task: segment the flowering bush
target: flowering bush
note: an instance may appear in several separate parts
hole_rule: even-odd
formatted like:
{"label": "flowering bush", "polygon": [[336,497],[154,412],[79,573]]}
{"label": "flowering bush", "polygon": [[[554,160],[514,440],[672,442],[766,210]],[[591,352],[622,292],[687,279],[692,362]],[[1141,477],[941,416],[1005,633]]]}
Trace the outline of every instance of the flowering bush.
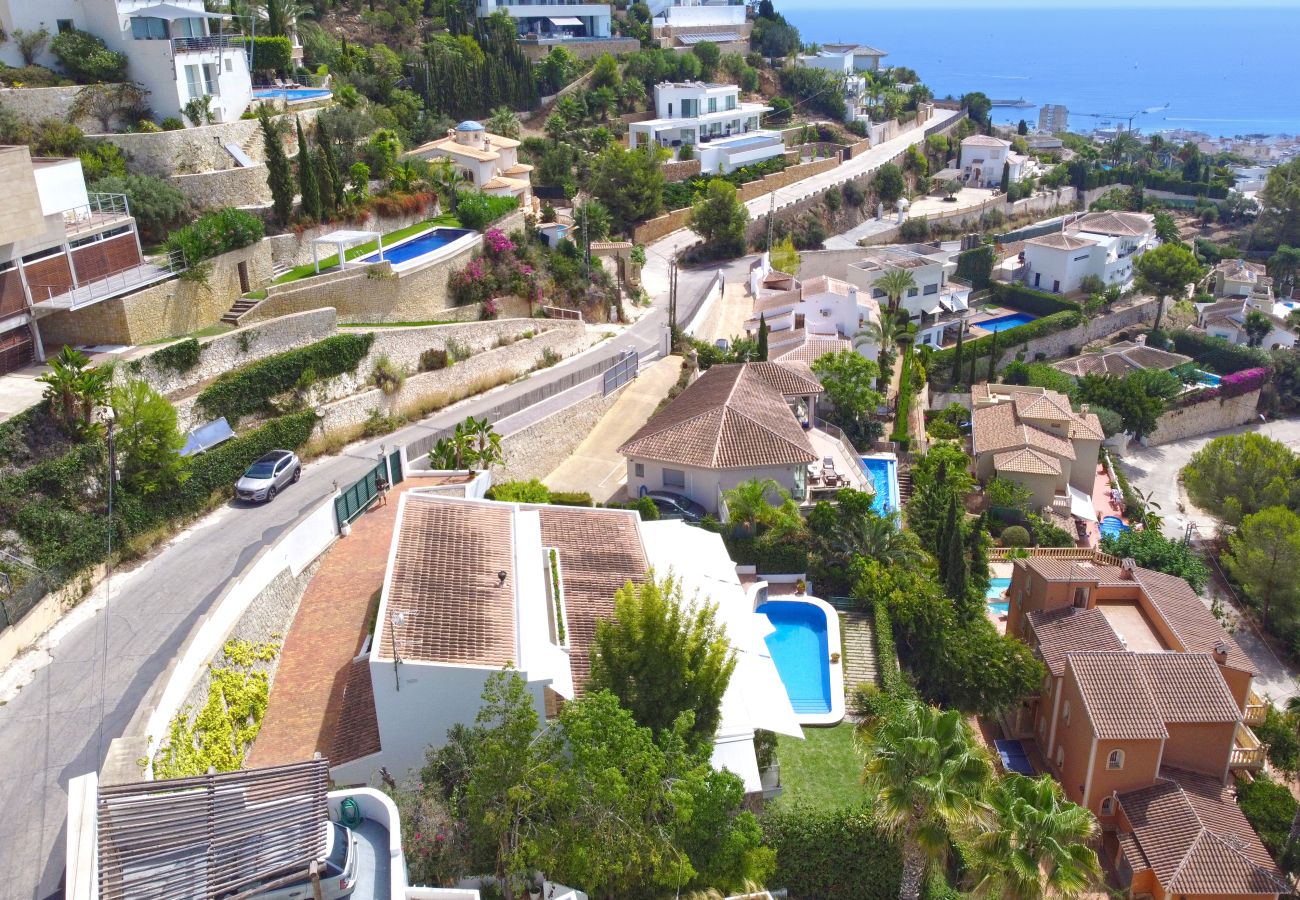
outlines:
{"label": "flowering bush", "polygon": [[458,822],[442,800],[434,794],[416,793],[400,790],[393,796],[400,815],[403,844],[411,882],[417,884],[443,886],[452,884],[468,866],[464,826]]}
{"label": "flowering bush", "polygon": [[1258,389],[1265,383],[1268,375],[1268,368],[1257,367],[1243,370],[1222,377],[1219,387],[1220,394],[1225,398],[1239,396]]}
{"label": "flowering bush", "polygon": [[515,245],[501,230],[493,228],[486,231],[484,235],[484,245],[486,249],[486,254],[494,258],[498,258],[515,249]]}
{"label": "flowering bush", "polygon": [[534,296],[536,291],[531,284],[535,268],[518,258],[515,243],[498,230],[490,230],[485,235],[483,252],[473,257],[464,269],[452,274],[449,280],[449,289],[456,305],[480,303],[497,296],[512,295],[527,298]]}

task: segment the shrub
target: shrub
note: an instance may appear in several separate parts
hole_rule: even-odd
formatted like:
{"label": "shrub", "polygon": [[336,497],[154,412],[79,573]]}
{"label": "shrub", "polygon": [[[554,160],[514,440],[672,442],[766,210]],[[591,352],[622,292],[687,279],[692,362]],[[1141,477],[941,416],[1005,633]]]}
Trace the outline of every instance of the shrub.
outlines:
{"label": "shrub", "polygon": [[1006,528],[1002,533],[1001,540],[1003,545],[1007,547],[1025,547],[1029,546],[1031,542],[1030,535],[1024,527],[1017,525]]}
{"label": "shrub", "polygon": [[786,887],[791,896],[807,898],[871,900],[892,900],[897,896],[902,869],[902,861],[897,845],[877,828],[868,810],[860,806],[847,805],[838,809],[824,810],[799,806],[771,811],[762,818],[765,843],[775,849],[777,868],[771,880]]}
{"label": "shrub", "polygon": [[1296,871],[1295,861],[1287,858],[1290,828],[1297,809],[1297,801],[1286,787],[1273,781],[1266,774],[1262,773],[1252,781],[1238,780],[1236,786],[1237,801],[1243,813],[1256,831],[1271,855],[1289,871]]}
{"label": "shrub", "polygon": [[81,83],[118,82],[124,80],[127,64],[127,56],[123,53],[109,50],[103,40],[92,34],[76,28],[56,35],[51,42],[50,48],[63,66],[74,79]]}
{"label": "shrub", "polygon": [[179,511],[192,512],[201,509],[213,492],[229,493],[238,479],[252,462],[273,449],[296,449],[306,443],[316,425],[316,414],[312,409],[278,418],[248,434],[228,441],[193,458],[190,467],[190,477],[179,490],[177,499]]}
{"label": "shrub", "polygon": [[1178,330],[1165,335],[1152,334],[1153,342],[1162,337],[1172,338],[1175,351],[1194,358],[1200,366],[1221,375],[1228,375],[1245,369],[1268,366],[1270,362],[1269,354],[1262,350],[1241,345],[1234,345],[1224,339],[1189,330]]}
{"label": "shrub", "polygon": [[372,382],[387,395],[392,395],[400,389],[405,379],[405,372],[391,361],[387,354],[382,354],[375,360],[372,375]]}
{"label": "shrub", "polygon": [[178,372],[184,372],[194,367],[198,362],[201,352],[198,340],[192,337],[164,347],[147,357],[154,366],[163,369],[168,369]]}
{"label": "shrub", "polygon": [[864,204],[866,199],[866,193],[856,181],[848,181],[842,186],[843,199],[850,207],[859,208]]}
{"label": "shrub", "polygon": [[970,284],[973,290],[978,291],[989,287],[992,271],[996,258],[996,251],[990,243],[982,245],[958,254],[955,277]]}
{"label": "shrub", "polygon": [[643,521],[657,521],[660,517],[659,509],[650,497],[646,496],[641,496],[631,506],[638,512],[639,518]]}
{"label": "shrub", "polygon": [[369,351],[374,335],[368,334],[340,334],[310,345],[273,356],[221,376],[198,395],[198,406],[213,419],[224,415],[233,426],[242,415],[262,409],[271,397],[296,387],[303,373],[310,369],[321,379],[353,371]]}
{"label": "shrub", "polygon": [[245,37],[238,39],[238,43],[247,51],[248,45],[252,44],[252,57],[255,70],[261,72],[273,70],[288,73],[292,67],[292,47],[289,38],[282,36],[264,36],[260,35],[254,38]]}
{"label": "shrub", "polygon": [[510,481],[492,485],[487,494],[488,499],[505,502],[544,504],[551,502],[552,496],[549,488],[537,479],[533,479],[525,481]]}
{"label": "shrub", "polygon": [[419,371],[423,372],[440,370],[446,368],[451,362],[447,351],[443,349],[431,348],[422,353],[419,360]]}
{"label": "shrub", "polygon": [[550,496],[550,503],[557,505],[585,507],[594,507],[594,501],[590,494],[586,492],[552,492]]}
{"label": "shrub", "polygon": [[999,304],[1010,308],[1040,316],[1045,316],[1064,311],[1079,311],[1081,306],[1077,303],[1052,294],[1034,290],[1018,284],[995,282],[989,285],[992,297]]}
{"label": "shrub", "polygon": [[159,124],[163,131],[168,131],[183,130],[185,127],[183,120],[175,116],[163,117]]}
{"label": "shrub", "polygon": [[731,557],[740,565],[755,565],[760,573],[769,574],[796,573],[808,571],[808,551],[806,545],[795,541],[781,539],[768,532],[756,537],[730,535],[724,534],[724,541]]}
{"label": "shrub", "polygon": [[904,242],[918,242],[928,240],[930,236],[930,227],[928,221],[924,218],[909,218],[901,224],[899,231],[899,237]]}
{"label": "shrub", "polygon": [[[997,347],[1003,349],[1074,327],[1084,321],[1083,314],[1077,310],[1069,310],[1051,314],[1019,326],[1008,329],[996,334]],[[993,346],[993,336],[989,335],[963,343],[963,359],[967,365],[973,359],[988,355]],[[954,348],[931,352],[929,359],[930,371],[938,373],[951,371]]]}
{"label": "shrub", "polygon": [[188,202],[180,190],[164,179],[147,174],[127,174],[120,176],[106,176],[94,181],[90,185],[91,190],[102,193],[115,193],[125,195],[132,215],[136,220],[141,233],[146,241],[153,242],[165,240],[172,227],[184,220],[188,209]]}
{"label": "shrub", "polygon": [[225,208],[202,215],[193,223],[173,232],[167,239],[167,248],[172,251],[180,250],[183,254],[187,265],[193,266],[197,263],[254,243],[264,237],[264,227],[262,221],[254,215],[243,210],[232,208]]}
{"label": "shrub", "polygon": [[463,227],[480,231],[499,219],[518,208],[519,204],[518,198],[487,195],[481,192],[462,191],[457,194],[456,214]]}

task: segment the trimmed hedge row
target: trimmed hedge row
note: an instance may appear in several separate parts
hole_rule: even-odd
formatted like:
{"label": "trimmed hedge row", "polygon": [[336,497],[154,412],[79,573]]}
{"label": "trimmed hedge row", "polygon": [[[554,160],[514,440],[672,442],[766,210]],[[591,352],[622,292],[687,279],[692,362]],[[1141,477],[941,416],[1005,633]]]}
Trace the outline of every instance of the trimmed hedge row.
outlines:
{"label": "trimmed hedge row", "polygon": [[736,536],[724,533],[723,538],[730,556],[738,565],[755,565],[760,573],[769,574],[806,572],[808,567],[808,555],[806,547],[797,543],[776,541],[768,533],[758,537]]}
{"label": "trimmed hedge row", "polygon": [[955,277],[969,284],[973,290],[978,291],[990,287],[992,270],[996,260],[996,254],[992,244],[984,244],[961,253],[957,257],[957,265]]}
{"label": "trimmed hedge row", "polygon": [[[1163,335],[1172,339],[1176,352],[1192,357],[1198,365],[1221,375],[1227,375],[1250,368],[1271,366],[1271,359],[1268,353],[1259,349],[1230,343],[1225,339],[1190,330],[1179,330]],[[1152,335],[1153,339],[1157,339],[1159,335]]]}
{"label": "trimmed hedge row", "polygon": [[338,334],[310,345],[273,356],[221,376],[198,395],[197,405],[213,419],[224,416],[233,427],[241,416],[263,409],[271,398],[297,386],[305,374],[314,379],[324,379],[354,371],[372,346],[374,334]]}
{"label": "trimmed hedge row", "polygon": [[871,603],[875,639],[877,663],[877,670],[880,675],[882,691],[892,695],[903,688],[904,684],[899,665],[892,625],[892,619],[886,605],[882,602]]}
{"label": "trimmed hedge row", "polygon": [[765,843],[775,849],[777,868],[769,882],[785,887],[794,900],[835,900],[840,897],[858,900],[893,900],[897,897],[902,871],[902,857],[897,845],[876,827],[868,810],[862,806],[825,810],[796,806],[766,813],[762,819]]}
{"label": "trimmed hedge row", "polygon": [[989,285],[990,291],[994,300],[1003,306],[1040,316],[1045,316],[1064,311],[1081,311],[1081,305],[1057,295],[1028,288],[1022,285],[996,282]]}
{"label": "trimmed hedge row", "polygon": [[[1019,326],[1004,330],[996,335],[996,346],[1004,350],[1028,341],[1072,328],[1084,322],[1084,316],[1077,308],[1054,313]],[[990,335],[963,342],[963,363],[991,353],[994,345],[994,335]],[[933,372],[951,372],[954,353],[954,347],[930,353],[929,370]]]}

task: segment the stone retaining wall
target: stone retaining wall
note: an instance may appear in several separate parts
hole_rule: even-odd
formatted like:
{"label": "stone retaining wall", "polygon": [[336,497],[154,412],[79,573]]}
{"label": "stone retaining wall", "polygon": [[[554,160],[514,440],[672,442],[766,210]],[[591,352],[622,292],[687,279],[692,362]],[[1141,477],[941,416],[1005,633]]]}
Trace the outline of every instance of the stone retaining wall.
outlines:
{"label": "stone retaining wall", "polygon": [[530,60],[536,62],[546,56],[554,46],[561,46],[580,59],[591,59],[607,53],[616,56],[640,50],[640,42],[633,38],[588,40],[576,39],[553,43],[540,43],[521,40],[519,46]]}
{"label": "stone retaining wall", "polygon": [[999,369],[1014,359],[1023,351],[1026,362],[1056,359],[1079,354],[1090,343],[1108,338],[1117,333],[1138,326],[1154,323],[1158,302],[1153,298],[1142,298],[1125,307],[1113,309],[1106,313],[1089,319],[1082,325],[1005,348],[997,364]]}
{"label": "stone retaining wall", "polygon": [[1186,438],[1223,430],[1256,421],[1260,390],[1255,390],[1233,398],[1215,398],[1180,408],[1168,410],[1158,418],[1155,430],[1141,441],[1144,445],[1151,447]]}
{"label": "stone retaining wall", "polygon": [[255,166],[244,168],[230,168],[213,171],[174,175],[169,178],[171,184],[179,190],[193,206],[202,209],[217,209],[227,207],[263,206],[272,202],[272,197],[267,178],[267,167],[260,163]]}
{"label": "stone retaining wall", "polygon": [[[10,110],[21,120],[30,125],[35,125],[45,120],[52,119],[66,121],[75,99],[85,87],[78,85],[68,86],[10,88],[0,89],[0,105]],[[100,121],[92,117],[83,117],[73,123],[84,132],[94,132],[101,129]],[[120,116],[115,116],[110,124],[116,127],[125,125]]]}
{"label": "stone retaining wall", "polygon": [[[298,232],[289,232],[269,237],[273,261],[276,268],[284,269],[312,263],[312,240],[343,227],[376,231],[386,234],[405,228],[438,215],[441,209],[436,202],[417,212],[394,215],[382,215],[372,212],[348,221],[346,225],[332,223],[311,227]],[[332,255],[334,251],[326,247],[321,247],[322,256]],[[513,214],[502,222],[508,223],[513,221]],[[519,224],[511,224],[510,228],[522,227],[521,220]]]}
{"label": "stone retaining wall", "polygon": [[698,158],[689,160],[666,162],[661,166],[666,182],[679,182],[701,173],[701,162]]}
{"label": "stone retaining wall", "polygon": [[620,392],[616,391],[607,397],[599,393],[576,403],[502,440],[503,464],[492,467],[492,475],[495,482],[544,478],[570,456],[617,400]]}

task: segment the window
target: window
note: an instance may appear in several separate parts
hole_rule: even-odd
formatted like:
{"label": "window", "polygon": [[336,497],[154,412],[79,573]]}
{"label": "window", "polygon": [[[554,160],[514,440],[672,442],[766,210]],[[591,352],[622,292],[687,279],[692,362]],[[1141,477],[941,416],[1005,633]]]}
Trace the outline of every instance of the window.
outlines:
{"label": "window", "polygon": [[928,295],[938,294],[939,289],[939,285],[935,283],[924,285],[923,294]]}
{"label": "window", "polygon": [[1058,745],[1055,758],[1056,766],[1059,769],[1063,768],[1064,756],[1064,751],[1063,746]]}
{"label": "window", "polygon": [[872,292],[872,297],[876,299],[882,298],[886,296],[886,294],[884,290],[878,288],[874,288]]}
{"label": "window", "polygon": [[1041,273],[1035,273],[1034,278],[1034,286],[1039,288],[1041,281]]}
{"label": "window", "polygon": [[639,462],[634,464],[634,473],[635,477],[640,478],[644,478],[644,464]]}
{"label": "window", "polygon": [[198,18],[184,18],[176,20],[174,28],[176,37],[199,38],[205,36],[203,25],[203,20]]}
{"label": "window", "polygon": [[211,63],[205,63],[203,66],[203,74],[205,85],[206,93],[210,95],[217,94],[216,82],[217,82],[219,75],[218,65]]}
{"label": "window", "polygon": [[662,480],[664,488],[674,488],[685,489],[685,471],[679,470],[664,468],[662,471]]}
{"label": "window", "polygon": [[226,73],[233,73],[233,58],[226,58],[224,62]]}
{"label": "window", "polygon": [[200,66],[196,65],[185,65],[185,72],[188,94],[191,99],[197,99],[203,96],[204,92],[202,89]]}
{"label": "window", "polygon": [[914,297],[918,295],[919,289],[917,288],[911,288],[908,292],[908,297]]}
{"label": "window", "polygon": [[1106,766],[1108,770],[1119,770],[1123,768],[1124,762],[1124,751],[1119,749],[1114,749],[1108,754]]}
{"label": "window", "polygon": [[1052,293],[1060,293],[1060,281],[1054,279]]}
{"label": "window", "polygon": [[75,26],[72,19],[57,19],[56,22],[57,32],[60,34],[66,33],[74,30]]}
{"label": "window", "polygon": [[133,39],[140,40],[156,40],[168,38],[167,24],[164,19],[153,17],[134,17],[131,19],[132,35]]}
{"label": "window", "polygon": [[1063,705],[1062,718],[1064,723],[1068,725],[1070,721],[1071,709],[1070,701],[1066,700]]}
{"label": "window", "polygon": [[726,110],[734,110],[737,106],[737,99],[735,95],[728,95],[726,99]]}
{"label": "window", "polygon": [[1114,796],[1108,796],[1102,799],[1100,807],[1100,813],[1103,815],[1111,815],[1114,811]]}
{"label": "window", "polygon": [[717,97],[709,97],[708,100],[708,113],[715,113],[717,110]]}

